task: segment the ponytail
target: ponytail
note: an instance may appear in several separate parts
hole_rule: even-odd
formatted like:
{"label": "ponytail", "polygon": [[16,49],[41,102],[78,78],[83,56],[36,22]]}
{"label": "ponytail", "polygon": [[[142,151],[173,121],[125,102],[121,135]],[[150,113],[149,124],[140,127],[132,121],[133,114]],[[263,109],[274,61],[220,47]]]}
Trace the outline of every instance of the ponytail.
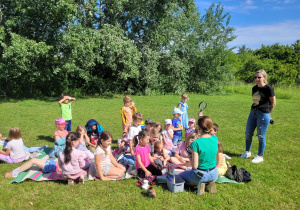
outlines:
{"label": "ponytail", "polygon": [[70,132],[66,137],[66,146],[63,152],[64,152],[64,154],[65,158],[64,163],[67,164],[71,161],[72,143],[72,141],[74,141],[78,140],[79,136],[79,133],[74,132]]}
{"label": "ponytail", "polygon": [[135,148],[136,146],[139,142],[140,140],[147,136],[149,136],[149,132],[145,131],[147,130],[144,130],[140,131],[138,135],[134,136],[133,140],[134,144]]}
{"label": "ponytail", "polygon": [[105,154],[105,156],[106,156],[108,152],[107,152],[106,148],[103,147],[101,140],[104,140],[105,141],[109,139],[110,137],[112,140],[112,134],[108,131],[103,131],[100,136],[100,138],[97,143],[98,146],[104,150]]}

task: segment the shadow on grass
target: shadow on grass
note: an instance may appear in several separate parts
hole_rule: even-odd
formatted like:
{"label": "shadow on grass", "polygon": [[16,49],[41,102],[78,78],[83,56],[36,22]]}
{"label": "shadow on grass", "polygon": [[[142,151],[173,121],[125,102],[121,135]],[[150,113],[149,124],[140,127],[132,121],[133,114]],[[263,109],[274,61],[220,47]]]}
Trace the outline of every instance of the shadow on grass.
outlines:
{"label": "shadow on grass", "polygon": [[38,138],[40,140],[46,140],[50,142],[54,142],[54,138],[50,136],[39,135]]}
{"label": "shadow on grass", "polygon": [[228,155],[230,157],[239,157],[242,155],[240,154],[227,152],[225,150],[224,154]]}

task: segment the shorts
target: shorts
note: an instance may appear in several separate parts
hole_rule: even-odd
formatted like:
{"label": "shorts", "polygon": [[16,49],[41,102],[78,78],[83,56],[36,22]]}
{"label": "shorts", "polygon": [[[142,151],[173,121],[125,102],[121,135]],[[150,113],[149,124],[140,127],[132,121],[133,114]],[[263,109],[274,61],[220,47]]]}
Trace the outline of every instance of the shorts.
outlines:
{"label": "shorts", "polygon": [[42,173],[48,173],[55,172],[56,170],[56,166],[58,163],[56,161],[52,160],[46,160],[45,165],[42,171],[44,172]]}
{"label": "shorts", "polygon": [[[112,166],[112,164],[109,165],[101,166],[102,173],[104,176],[108,176],[107,175],[109,171]],[[98,177],[100,177],[97,171],[96,173]]]}
{"label": "shorts", "polygon": [[24,156],[20,158],[14,159],[13,159],[8,155],[6,155],[0,154],[0,161],[2,161],[6,163],[18,163],[24,161],[27,157],[27,155]]}

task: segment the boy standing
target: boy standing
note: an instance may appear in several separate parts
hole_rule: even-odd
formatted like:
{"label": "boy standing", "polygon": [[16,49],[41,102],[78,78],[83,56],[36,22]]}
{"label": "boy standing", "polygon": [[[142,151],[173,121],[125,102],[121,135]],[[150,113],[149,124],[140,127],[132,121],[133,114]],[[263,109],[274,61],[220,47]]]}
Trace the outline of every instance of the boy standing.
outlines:
{"label": "boy standing", "polygon": [[61,100],[58,102],[60,107],[61,107],[61,111],[62,117],[68,124],[65,125],[65,130],[70,131],[71,131],[71,126],[72,114],[71,105],[76,99],[73,97],[69,97],[71,96],[65,93],[62,93],[60,97]]}
{"label": "boy standing", "polygon": [[136,106],[135,108],[135,103],[133,102],[129,96],[125,96],[123,99],[124,106],[121,109],[122,124],[123,132],[123,137],[127,136],[128,134],[129,127],[131,126],[132,119],[133,113],[137,111]]}
{"label": "boy standing", "polygon": [[183,112],[179,109],[175,107],[172,112],[174,117],[172,120],[172,129],[174,132],[173,138],[172,141],[174,146],[178,146],[176,145],[179,144],[182,139],[182,133],[183,127],[181,125],[180,119],[179,119],[181,115]]}
{"label": "boy standing", "polygon": [[134,136],[138,135],[138,133],[142,130],[140,125],[142,121],[142,117],[143,117],[141,113],[137,112],[135,114],[134,112],[133,119],[133,125],[129,128],[129,132],[128,135],[130,151],[131,155],[134,155],[134,151],[133,148],[135,144],[134,144],[133,140]]}

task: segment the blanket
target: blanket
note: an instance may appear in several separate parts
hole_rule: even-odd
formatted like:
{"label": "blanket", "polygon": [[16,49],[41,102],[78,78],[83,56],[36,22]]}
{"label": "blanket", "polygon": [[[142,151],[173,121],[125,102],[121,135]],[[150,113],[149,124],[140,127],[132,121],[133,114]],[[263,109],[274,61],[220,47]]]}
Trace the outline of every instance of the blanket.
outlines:
{"label": "blanket", "polygon": [[[31,168],[26,171],[22,172],[14,179],[9,183],[18,183],[22,182],[27,179],[30,179],[34,181],[50,181],[52,180],[57,181],[64,180],[63,176],[62,176],[61,172],[43,173],[41,169],[40,169],[36,166],[32,166]],[[89,159],[90,165],[90,166],[87,170],[86,168],[87,174],[85,181],[96,180],[100,180],[95,176],[96,170],[95,172],[94,159],[90,160]],[[46,148],[41,151],[41,155],[35,158],[47,160],[48,159],[52,160],[57,161],[56,157],[49,158],[49,154],[52,150],[52,148]],[[132,177],[131,172],[134,169],[130,166],[125,173],[117,180],[127,179]]]}

